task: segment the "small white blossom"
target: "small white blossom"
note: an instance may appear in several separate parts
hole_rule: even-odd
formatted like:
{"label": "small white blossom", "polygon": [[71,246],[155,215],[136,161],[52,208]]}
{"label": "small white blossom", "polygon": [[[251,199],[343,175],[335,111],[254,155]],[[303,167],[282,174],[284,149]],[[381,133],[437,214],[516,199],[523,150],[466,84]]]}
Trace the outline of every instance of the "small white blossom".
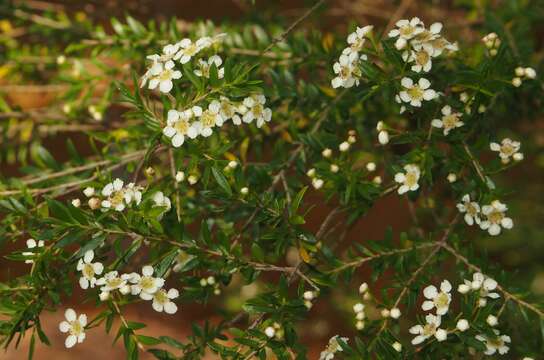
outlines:
{"label": "small white blossom", "polygon": [[266,100],[265,96],[261,94],[256,94],[258,95],[253,95],[244,99],[243,104],[247,108],[247,112],[244,113],[242,118],[245,123],[250,123],[255,120],[258,128],[262,127],[265,122],[271,121],[272,112],[270,108],[266,108],[264,107]]}
{"label": "small white blossom", "polygon": [[244,114],[248,110],[244,105],[236,104],[232,102],[225,96],[220,96],[220,108],[219,112],[224,122],[225,122],[231,118],[234,125],[239,125],[243,122],[240,114]]}
{"label": "small white blossom", "polygon": [[400,309],[396,308],[392,308],[391,310],[390,308],[390,317],[394,319],[398,319],[401,315],[401,313]]}
{"label": "small white blossom", "polygon": [[378,141],[381,145],[385,145],[389,143],[389,134],[387,131],[383,130],[378,132]]}
{"label": "small white blossom", "polygon": [[193,121],[191,120],[202,115],[202,108],[198,106],[194,106],[191,108],[183,111],[179,111],[172,109],[168,111],[166,125],[163,129],[163,133],[166,137],[171,138],[172,145],[175,147],[180,147],[184,142],[186,136],[192,139],[196,138],[200,132]]}
{"label": "small white blossom", "polygon": [[275,336],[276,332],[276,330],[271,326],[267,326],[269,327],[265,328],[265,335],[269,338],[273,338]]}
{"label": "small white blossom", "polygon": [[84,253],[84,257],[79,259],[77,266],[77,270],[81,271],[82,275],[79,280],[80,287],[83,289],[86,289],[90,287],[93,289],[97,281],[95,275],[101,275],[104,268],[102,263],[98,262],[92,263],[94,256],[94,251],[90,250]]}
{"label": "small white blossom", "polygon": [[498,284],[495,280],[488,277],[479,272],[473,274],[472,281],[468,280],[464,280],[463,289],[460,284],[458,291],[462,293],[468,293],[469,290],[479,291],[479,306],[482,307],[487,304],[487,298],[496,299],[501,296],[496,292],[493,291],[497,289]]}
{"label": "small white blossom", "polygon": [[184,181],[185,177],[185,173],[182,171],[177,171],[176,176],[175,174],[175,179],[177,183]]}
{"label": "small white blossom", "polygon": [[120,277],[117,271],[110,271],[104,275],[104,277],[98,279],[95,284],[102,287],[100,289],[102,293],[100,297],[102,301],[106,300],[111,292],[115,290],[119,290],[123,294],[128,294],[130,291],[130,286],[126,283],[130,278],[130,274],[122,274]]}
{"label": "small white blossom", "polygon": [[198,68],[194,70],[194,74],[200,77],[210,78],[210,70],[213,64],[217,69],[217,75],[218,79],[222,79],[224,76],[224,68],[220,68],[223,62],[221,58],[217,55],[212,55],[207,61],[199,59],[197,64]]}
{"label": "small white blossom", "polygon": [[419,189],[419,185],[418,182],[421,174],[420,170],[418,166],[414,164],[409,164],[404,166],[405,173],[396,173],[394,179],[396,183],[402,184],[398,189],[398,194],[403,194],[409,191],[415,191]]}
{"label": "small white blossom", "polygon": [[453,183],[457,181],[457,175],[454,173],[449,173],[447,176],[447,178],[448,182]]}
{"label": "small white blossom", "polygon": [[147,265],[142,268],[142,275],[135,273],[131,274],[130,282],[132,283],[131,288],[131,295],[139,295],[144,300],[152,300],[154,295],[164,284],[164,279],[152,276],[154,272],[154,270],[152,266]]}
{"label": "small white blossom", "polygon": [[514,87],[520,87],[522,84],[522,79],[518,77],[514,77],[511,82]]}
{"label": "small white blossom", "polygon": [[433,50],[426,47],[422,47],[416,51],[415,50],[403,52],[403,60],[409,63],[415,63],[411,66],[411,70],[417,73],[425,72],[426,73],[430,71],[432,67],[432,62]]}
{"label": "small white blossom", "polygon": [[350,146],[350,145],[347,141],[343,142],[339,145],[339,149],[341,152],[345,152],[349,150]]}
{"label": "small white blossom", "polygon": [[374,162],[370,162],[366,164],[366,167],[367,171],[372,172],[376,170],[376,164]]}
{"label": "small white blossom", "polygon": [[323,180],[318,178],[314,178],[313,180],[312,178],[312,186],[317,190],[318,190],[324,185],[324,181]]}
{"label": "small white blossom", "polygon": [[[26,245],[28,249],[35,249],[38,250],[37,248],[40,248],[44,246],[44,241],[42,240],[37,241],[31,238],[26,241]],[[32,250],[30,251],[22,252],[22,255],[26,257],[33,257],[36,253]],[[30,259],[26,259],[25,262],[27,264],[33,264],[34,260]]]}
{"label": "small white blossom", "polygon": [[459,331],[463,332],[469,329],[470,326],[468,321],[465,319],[459,319],[457,322],[456,327]]}
{"label": "small white blossom", "polygon": [[519,157],[517,154],[521,154],[521,159],[523,158],[522,154],[519,152],[521,145],[521,143],[517,141],[514,141],[508,138],[504,138],[500,144],[493,142],[490,144],[490,148],[492,151],[499,152],[499,156],[502,162],[502,163],[506,164],[510,162],[510,158],[512,157],[516,160],[516,155]]}
{"label": "small white blossom", "polygon": [[337,173],[339,170],[339,166],[335,164],[331,164],[330,167],[330,171],[334,173]]}
{"label": "small white blossom", "polygon": [[175,314],[178,309],[177,305],[171,300],[173,300],[179,297],[179,293],[177,289],[173,288],[169,290],[160,289],[154,293],[152,306],[155,311],[160,312],[164,311],[168,314]]}
{"label": "small white blossom", "polygon": [[425,311],[429,311],[436,307],[436,314],[441,316],[447,314],[452,297],[450,292],[452,288],[451,283],[447,280],[443,280],[440,286],[440,293],[434,285],[431,285],[425,288],[423,292],[424,296],[427,300],[422,303],[422,309]]}
{"label": "small white blossom", "polygon": [[434,119],[431,123],[433,127],[439,128],[443,128],[443,133],[446,137],[452,129],[456,128],[461,127],[465,124],[460,119],[463,114],[456,112],[452,112],[451,106],[447,105],[441,109],[442,115],[443,115],[441,119]]}
{"label": "small white blossom", "polygon": [[125,188],[123,181],[119,179],[115,179],[113,182],[108,184],[103,188],[101,193],[106,199],[101,202],[102,208],[106,210],[112,208],[117,211],[123,211],[126,207],[134,202],[138,205],[141,201],[142,196],[141,187],[137,186],[133,183],[129,183]]}
{"label": "small white blossom", "polygon": [[380,313],[383,318],[387,318],[390,317],[390,313],[389,309],[382,309]]}
{"label": "small white blossom", "polygon": [[390,31],[388,35],[391,38],[398,38],[395,43],[395,47],[399,50],[405,48],[409,40],[410,40],[425,30],[423,22],[419,18],[415,17],[410,20],[403,19],[396,22],[396,28]]}
{"label": "small white blossom", "polygon": [[322,156],[326,158],[330,158],[332,155],[332,150],[329,148],[327,148],[322,151]]}
{"label": "small white blossom", "polygon": [[505,216],[505,214],[508,209],[506,205],[502,203],[498,200],[494,200],[490,205],[484,205],[482,208],[482,213],[486,218],[480,222],[480,226],[482,230],[487,230],[490,235],[495,236],[501,234],[501,227],[507,229],[513,228],[513,222],[511,218]]}
{"label": "small white blossom", "polygon": [[354,86],[354,85],[358,87],[361,75],[361,71],[358,64],[360,59],[366,60],[366,56],[360,57],[355,51],[350,53],[341,55],[338,61],[333,66],[333,72],[337,75],[331,82],[332,87],[335,88],[341,87],[346,88],[350,88]]}
{"label": "small white blossom", "polygon": [[343,350],[339,342],[338,343],[338,339],[340,339],[344,342],[347,343],[349,339],[345,337],[339,337],[339,335],[336,335],[331,338],[330,338],[327,346],[325,350],[322,351],[320,355],[319,360],[332,360],[337,352],[342,352]]}
{"label": "small white blossom", "polygon": [[171,208],[171,202],[169,198],[162,193],[164,192],[158,191],[153,196],[154,207],[164,207],[166,212],[168,212]]}
{"label": "small white blossom", "polygon": [[480,216],[481,209],[479,204],[475,202],[471,201],[469,194],[465,194],[462,199],[462,203],[458,203],[456,206],[461,213],[465,213],[464,219],[467,224],[471,226],[475,223],[479,225],[481,221]]}
{"label": "small white blossom", "polygon": [[95,193],[95,189],[92,187],[88,187],[83,190],[83,194],[87,197],[92,197]]}
{"label": "small white blossom", "polygon": [[420,78],[417,84],[414,84],[413,80],[407,77],[405,77],[401,80],[401,84],[404,89],[399,94],[400,99],[404,102],[408,103],[415,107],[421,107],[423,101],[429,101],[434,99],[439,95],[432,89],[430,89],[431,84],[430,81],[424,78]]}
{"label": "small white blossom", "polygon": [[495,316],[490,314],[486,319],[487,324],[490,326],[494,327],[498,325],[498,318]]}
{"label": "small white blossom", "polygon": [[348,35],[347,39],[348,47],[342,53],[348,55],[352,53],[359,53],[363,49],[366,39],[368,35],[373,29],[373,25],[369,25],[361,28],[357,27],[356,31]]}
{"label": "small white blossom", "polygon": [[163,64],[158,63],[152,67],[157,73],[153,75],[149,80],[148,88],[152,90],[158,87],[162,93],[168,93],[172,90],[173,86],[173,80],[182,78],[182,72],[174,69],[174,62],[170,60]]}
{"label": "small white blossom", "polygon": [[414,345],[418,345],[427,339],[433,336],[439,341],[443,341],[446,340],[447,335],[446,331],[440,328],[441,322],[441,317],[429,314],[425,316],[426,324],[422,326],[423,325],[416,325],[410,328],[409,332],[414,335],[418,335],[410,342]]}
{"label": "small white blossom", "polygon": [[511,338],[506,335],[500,335],[499,330],[493,330],[497,337],[491,338],[483,334],[479,335],[476,335],[476,339],[482,342],[486,345],[486,351],[483,353],[486,355],[494,355],[497,351],[501,355],[507,354],[510,348],[506,345],[511,342]]}
{"label": "small white blossom", "polygon": [[364,311],[364,304],[360,303],[358,303],[353,306],[353,310],[355,313],[359,313]]}
{"label": "small white blossom", "polygon": [[209,45],[209,38],[204,38],[198,39],[195,43],[191,39],[185,38],[178,43],[179,51],[174,55],[174,60],[179,60],[182,65],[189,62],[193,56],[197,54],[203,49]]}
{"label": "small white blossom", "polygon": [[80,314],[78,318],[76,312],[70,308],[65,311],[65,321],[62,321],[59,325],[59,330],[63,333],[67,333],[69,334],[65,341],[65,347],[69,348],[73,347],[76,343],[82,343],[85,339],[86,336],[85,331],[85,327],[87,324],[87,318],[86,314]]}

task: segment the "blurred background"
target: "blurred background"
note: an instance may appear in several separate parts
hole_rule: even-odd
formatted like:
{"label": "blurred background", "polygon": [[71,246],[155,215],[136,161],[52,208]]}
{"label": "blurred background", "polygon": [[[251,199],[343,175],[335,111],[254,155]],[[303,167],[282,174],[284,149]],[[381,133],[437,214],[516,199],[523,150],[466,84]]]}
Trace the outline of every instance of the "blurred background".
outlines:
{"label": "blurred background", "polygon": [[[106,32],[111,31],[110,17],[115,16],[121,19],[127,14],[145,22],[149,19],[168,21],[173,15],[184,24],[208,18],[218,25],[222,22],[262,22],[279,20],[286,25],[303,14],[314,2],[299,0],[257,0],[255,5],[243,0],[162,0],[26,1],[9,1],[21,7],[21,11],[7,17],[0,13],[0,100],[13,109],[29,112],[55,104],[65,89],[64,83],[47,78],[47,65],[39,60],[57,56],[49,46],[26,43],[31,29],[27,23],[48,21],[35,14],[54,13],[61,19],[64,15],[83,22],[89,19],[103,24]],[[525,114],[510,114],[509,128],[522,141],[525,160],[505,175],[494,178],[498,185],[510,191],[507,197],[515,228],[499,237],[474,237],[479,250],[488,255],[497,266],[514,275],[522,283],[527,284],[544,300],[544,191],[544,118],[542,109],[534,109]],[[449,40],[460,40],[464,43],[477,43],[485,33],[482,29],[482,8],[487,5],[499,10],[506,5],[510,6],[515,1],[452,0],[448,1],[331,0],[302,24],[300,28],[318,28],[327,33],[346,34],[348,24],[385,26],[392,17],[418,16],[428,24],[437,21],[443,22]],[[308,319],[300,323],[303,342],[309,346],[309,358],[316,358],[333,334],[353,335],[352,314],[344,308],[357,295],[354,288],[319,302],[310,312]],[[124,358],[124,349],[121,343],[112,345],[114,333],[106,335],[101,327],[88,331],[86,341],[69,351],[64,350],[64,335],[58,331],[58,324],[63,318],[63,312],[44,312],[41,320],[45,331],[52,341],[52,346],[37,345],[35,358],[73,359]],[[125,310],[127,319],[148,324],[141,334],[166,335],[181,339],[191,333],[190,324],[217,321],[214,301],[206,306],[190,304],[183,305],[175,316],[155,313],[147,304],[129,306]],[[389,225],[396,233],[409,228],[411,220],[407,206],[402,198],[392,195],[381,201],[353,227],[343,241],[347,243],[382,238]],[[21,154],[29,146],[28,139],[22,132],[15,142],[4,125],[0,130],[0,175],[4,178],[20,176]],[[44,145],[59,162],[67,159],[64,149],[66,137],[70,137],[82,154],[91,154],[91,148],[79,129],[60,128],[44,132]],[[240,282],[235,280],[224,292],[223,306],[236,311],[244,299],[252,297],[259,291],[257,284],[240,288]],[[536,63],[525,65],[536,67],[539,74],[543,74],[542,61],[544,54],[544,13],[540,13],[541,25],[533,29],[531,41],[534,47]],[[26,272],[27,266],[1,258],[0,263],[0,281]],[[83,294],[76,291],[73,297],[64,303],[92,316],[96,312],[94,304],[85,303]],[[11,360],[27,357],[28,336],[17,349],[11,348],[0,354],[0,358]],[[331,208],[319,207],[312,211],[308,228],[315,232]],[[9,57],[15,49],[25,49],[42,55],[38,58],[29,57],[24,65]],[[0,113],[0,122],[27,123],[25,118],[14,119]],[[115,121],[120,117],[120,112],[110,111],[105,114],[106,120]],[[7,244],[1,253],[24,246],[21,244]],[[361,279],[369,279],[369,270],[362,268],[360,272]],[[315,203],[322,201],[317,194],[310,194]],[[376,291],[380,289],[379,281],[370,286]],[[19,66],[27,71],[12,71]]]}

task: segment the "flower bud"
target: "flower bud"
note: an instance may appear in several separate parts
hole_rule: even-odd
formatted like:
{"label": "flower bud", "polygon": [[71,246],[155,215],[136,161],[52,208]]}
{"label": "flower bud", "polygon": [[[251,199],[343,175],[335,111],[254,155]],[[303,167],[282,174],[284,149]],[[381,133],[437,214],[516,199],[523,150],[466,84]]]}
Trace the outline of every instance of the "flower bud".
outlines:
{"label": "flower bud", "polygon": [[465,319],[459,319],[456,325],[456,327],[459,331],[463,332],[467,330],[469,327],[469,322]]}
{"label": "flower bud", "polygon": [[89,207],[93,210],[99,209],[101,205],[101,200],[98,198],[94,197],[90,199],[89,199],[88,203]]}
{"label": "flower bud", "polygon": [[343,142],[339,145],[339,149],[341,152],[345,152],[349,150],[350,146],[351,145],[347,142]]}
{"label": "flower bud", "polygon": [[399,342],[395,342],[392,344],[392,348],[393,347],[395,351],[400,352],[402,351],[402,346]]}
{"label": "flower bud", "polygon": [[75,200],[74,198],[71,202],[72,206],[76,207],[76,208],[80,207],[81,203],[80,199],[76,198]]}
{"label": "flower bud", "polygon": [[386,131],[380,131],[378,135],[378,140],[381,145],[385,145],[389,143],[389,133]]}
{"label": "flower bud", "polygon": [[322,151],[322,156],[326,158],[328,158],[332,156],[332,150],[329,148],[327,148]]}

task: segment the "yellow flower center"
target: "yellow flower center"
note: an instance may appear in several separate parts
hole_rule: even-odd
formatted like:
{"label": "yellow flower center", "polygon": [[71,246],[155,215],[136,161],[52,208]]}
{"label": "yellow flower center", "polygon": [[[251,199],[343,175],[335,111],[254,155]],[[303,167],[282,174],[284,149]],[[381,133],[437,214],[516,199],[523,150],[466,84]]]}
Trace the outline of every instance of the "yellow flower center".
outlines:
{"label": "yellow flower center", "polygon": [[488,216],[489,221],[494,224],[499,224],[504,217],[504,215],[502,212],[498,211],[492,211]]}
{"label": "yellow flower center", "polygon": [[69,323],[71,327],[70,330],[70,334],[72,335],[79,336],[82,332],[83,334],[83,327],[81,324],[78,320],[76,320],[69,322]]}
{"label": "yellow flower center", "polygon": [[413,34],[415,30],[415,28],[414,27],[410,25],[407,25],[400,28],[399,31],[402,36],[409,36]]}
{"label": "yellow flower center", "polygon": [[443,292],[442,292],[438,294],[438,296],[434,299],[434,303],[436,307],[437,308],[441,308],[445,307],[449,305],[449,298],[447,294]]}
{"label": "yellow flower center", "polygon": [[90,264],[84,264],[82,271],[83,275],[88,279],[92,279],[93,278],[95,273],[94,270],[93,266]]}
{"label": "yellow flower center", "polygon": [[443,117],[443,122],[444,126],[446,129],[450,129],[455,128],[458,122],[458,116],[455,114],[450,114],[452,115],[447,115]]}
{"label": "yellow flower center", "polygon": [[415,100],[420,100],[424,97],[423,96],[424,91],[417,85],[407,90],[408,93],[410,97],[411,98]]}
{"label": "yellow flower center", "polygon": [[211,127],[215,126],[215,123],[216,119],[215,115],[208,111],[205,111],[202,115],[201,120],[204,127]]}
{"label": "yellow flower center", "polygon": [[188,132],[189,126],[190,126],[188,122],[184,120],[179,120],[181,121],[177,121],[174,125],[175,130],[179,133],[184,135]]}
{"label": "yellow flower center", "polygon": [[142,290],[148,290],[153,288],[154,286],[154,279],[151,277],[145,276],[141,278],[140,283]]}
{"label": "yellow flower center", "polygon": [[512,155],[516,151],[514,147],[510,144],[508,143],[501,145],[501,152],[508,156]]}
{"label": "yellow flower center", "polygon": [[433,335],[436,331],[436,326],[433,324],[426,324],[423,328],[423,335],[428,336],[429,336]]}
{"label": "yellow flower center", "polygon": [[408,172],[405,177],[405,182],[407,186],[411,187],[417,184],[418,178],[415,172]]}
{"label": "yellow flower center", "polygon": [[425,51],[420,51],[416,53],[416,55],[415,59],[417,63],[418,64],[422,66],[428,63],[428,62],[430,58],[429,54]]}
{"label": "yellow flower center", "polygon": [[110,288],[114,289],[119,287],[122,283],[122,282],[121,278],[117,277],[109,279],[106,281],[106,285]]}
{"label": "yellow flower center", "polygon": [[163,291],[162,289],[155,293],[154,298],[155,301],[161,304],[166,304],[169,300],[166,291]]}
{"label": "yellow flower center", "polygon": [[262,113],[263,113],[264,109],[262,105],[262,104],[257,103],[252,109],[253,112],[256,118],[261,117]]}
{"label": "yellow flower center", "polygon": [[162,81],[170,80],[172,77],[172,70],[170,69],[166,69],[159,75],[159,79]]}

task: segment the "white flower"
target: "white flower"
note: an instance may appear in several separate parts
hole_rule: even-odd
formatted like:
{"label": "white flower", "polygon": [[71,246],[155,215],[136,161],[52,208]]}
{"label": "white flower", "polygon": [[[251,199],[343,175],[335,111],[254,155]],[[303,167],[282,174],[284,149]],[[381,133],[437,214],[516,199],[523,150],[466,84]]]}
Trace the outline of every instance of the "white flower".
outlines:
{"label": "white flower", "polygon": [[511,338],[506,335],[500,335],[499,330],[493,330],[497,337],[491,338],[482,334],[476,336],[476,339],[480,341],[485,343],[487,350],[483,353],[486,355],[494,355],[498,351],[500,355],[504,355],[509,351],[509,347],[506,344],[511,342]]}
{"label": "white flower", "polygon": [[312,186],[317,190],[318,190],[324,185],[324,181],[321,179],[317,178],[313,178],[312,181]]}
{"label": "white flower", "polygon": [[398,194],[403,194],[409,191],[415,191],[420,188],[418,182],[421,174],[420,170],[418,166],[414,164],[409,164],[403,167],[406,173],[396,173],[394,179],[396,183],[402,184],[398,189]]}
{"label": "white flower", "polygon": [[506,164],[510,162],[510,158],[513,157],[515,161],[517,157],[519,160],[521,154],[521,160],[524,156],[519,152],[521,145],[521,143],[517,141],[514,141],[508,138],[502,140],[500,144],[494,142],[490,144],[490,148],[492,151],[499,152],[499,156],[502,162]]}
{"label": "white flower", "polygon": [[[498,283],[495,280],[488,277],[479,272],[473,274],[472,281],[464,280],[464,285],[470,289],[474,290],[479,292],[480,299],[479,300],[479,306],[482,307],[487,304],[487,298],[496,299],[501,296],[496,292],[492,292],[498,287]],[[463,290],[464,292],[466,288],[464,286]],[[468,290],[465,291],[468,292]]]}
{"label": "white flower", "polygon": [[110,271],[104,275],[104,277],[98,279],[95,284],[101,286],[100,290],[102,291],[101,298],[103,301],[108,298],[109,293],[115,290],[119,290],[122,294],[126,294],[130,292],[130,286],[126,283],[130,278],[130,274],[123,274],[119,276],[117,271]]}
{"label": "white flower", "polygon": [[175,174],[175,179],[178,183],[183,181],[185,178],[185,173],[182,171],[177,171],[176,176]]}
{"label": "white flower", "polygon": [[353,310],[355,313],[359,313],[364,311],[364,305],[361,303],[357,303],[353,306]]}
{"label": "white flower", "polygon": [[330,158],[332,155],[332,150],[329,148],[325,148],[322,152],[322,156],[326,158]]}
{"label": "white flower", "polygon": [[389,134],[387,131],[383,130],[378,132],[378,141],[381,145],[385,145],[389,143]]}
{"label": "white flower", "polygon": [[334,173],[337,173],[339,170],[339,166],[335,164],[331,164],[330,167],[330,171]]}
{"label": "white flower", "polygon": [[374,162],[370,162],[366,164],[366,167],[367,171],[372,172],[376,170],[376,164]]}
{"label": "white flower", "polygon": [[218,101],[214,100],[208,105],[208,109],[202,112],[199,121],[195,122],[194,124],[197,129],[202,136],[207,137],[211,136],[213,127],[217,126],[219,127],[223,125],[223,119],[219,113],[220,109],[220,105]]}
{"label": "white flower", "polygon": [[457,112],[453,112],[450,106],[446,104],[441,111],[443,116],[442,119],[434,119],[431,123],[433,127],[439,128],[443,128],[443,132],[446,137],[451,130],[463,126],[464,124],[460,119],[462,114]]}
{"label": "white flower", "polygon": [[338,76],[332,79],[331,83],[332,87],[336,88],[340,87],[349,88],[353,87],[354,85],[358,86],[361,75],[361,71],[358,65],[360,59],[366,60],[366,56],[360,56],[355,51],[350,53],[341,55],[338,61],[333,66],[333,71]]}
{"label": "white flower", "polygon": [[90,287],[93,289],[97,281],[95,275],[99,275],[102,274],[104,268],[102,263],[98,262],[92,263],[94,256],[94,251],[90,250],[84,253],[84,257],[79,259],[77,266],[77,270],[81,271],[82,275],[79,280],[79,283],[82,289],[86,289]]}
{"label": "white flower", "polygon": [[447,333],[444,329],[438,328],[441,324],[441,317],[429,314],[425,316],[426,323],[424,326],[420,325],[416,325],[410,328],[409,332],[414,335],[418,335],[410,342],[414,345],[418,345],[427,339],[433,336],[439,341],[444,341],[447,337]]}
{"label": "white flower", "polygon": [[501,227],[507,229],[511,229],[513,226],[513,222],[511,218],[505,216],[506,211],[508,210],[506,205],[502,203],[498,200],[494,200],[490,205],[484,205],[482,208],[482,214],[486,217],[485,220],[481,221],[480,224],[481,229],[487,230],[490,235],[495,236],[501,234]]}
{"label": "white flower", "polygon": [[167,123],[163,130],[163,134],[167,137],[171,138],[172,144],[175,147],[179,147],[184,143],[186,135],[187,136],[192,139],[196,138],[198,135],[198,130],[194,123],[190,123],[194,117],[198,117],[202,115],[202,108],[198,106],[194,106],[191,108],[183,111],[179,111],[172,109],[167,112]]}
{"label": "white flower", "polygon": [[[34,239],[31,238],[26,241],[27,248],[30,249],[34,249],[39,248],[44,246],[44,241],[40,239],[37,243]],[[36,254],[35,253],[34,251],[25,251],[27,252],[22,252],[22,255],[26,257],[32,257]],[[34,263],[34,260],[30,259],[26,259],[25,262],[26,264],[30,264]]]}
{"label": "white flower", "polygon": [[88,187],[83,190],[83,194],[87,197],[92,197],[95,193],[95,189],[92,187]]}
{"label": "white flower", "polygon": [[[239,113],[243,113],[242,112],[239,105],[238,106],[231,102],[227,97],[221,96],[220,99],[220,108],[219,112],[224,122],[230,119],[232,119],[233,124],[238,125],[242,124],[242,120]],[[247,111],[247,108],[244,107],[243,111]]]}
{"label": "white flower", "polygon": [[349,142],[345,141],[346,142],[342,142],[339,146],[339,151],[344,152],[348,151],[350,147],[351,146]]}
{"label": "white flower", "polygon": [[69,333],[69,334],[65,341],[65,347],[69,348],[73,347],[76,343],[82,343],[85,339],[86,336],[85,331],[85,327],[87,324],[87,318],[86,314],[80,314],[78,318],[76,312],[70,308],[65,311],[65,316],[66,320],[61,322],[59,325],[59,330],[63,333]]}
{"label": "white flower", "polygon": [[152,306],[155,311],[160,312],[164,311],[168,314],[175,314],[178,309],[177,305],[174,302],[170,301],[179,297],[179,293],[177,289],[173,288],[167,291],[163,289],[160,289],[154,293]]}
{"label": "white flower", "polygon": [[415,51],[415,50],[403,52],[403,60],[409,63],[414,63],[411,68],[411,70],[417,73],[425,72],[425,73],[430,71],[432,67],[432,62],[433,50],[422,46],[419,50]]}
{"label": "white flower", "polygon": [[480,213],[481,209],[478,203],[471,201],[469,194],[465,194],[462,199],[463,202],[456,205],[458,209],[461,213],[465,213],[464,219],[467,224],[471,226],[475,223],[480,225]]}
{"label": "white flower", "polygon": [[164,279],[160,278],[156,278],[152,276],[154,271],[152,266],[147,265],[142,268],[142,276],[136,273],[131,274],[130,282],[132,283],[131,288],[131,295],[139,295],[144,300],[152,300],[154,295],[164,284]]}
{"label": "white flower", "polygon": [[380,313],[383,318],[387,318],[390,317],[390,313],[389,309],[382,309]]}
{"label": "white flower", "polygon": [[401,81],[401,85],[405,88],[399,94],[400,99],[404,102],[408,103],[415,107],[421,107],[423,100],[428,101],[432,100],[438,96],[436,92],[429,88],[431,84],[430,81],[424,78],[420,78],[417,84],[414,84],[413,80],[405,76]]}
{"label": "white flower", "polygon": [[349,47],[344,49],[343,53],[348,55],[353,52],[357,53],[362,50],[366,39],[368,35],[373,29],[373,25],[369,25],[361,28],[357,27],[356,31],[348,35],[347,40]]}
{"label": "white flower", "polygon": [[468,321],[465,319],[459,319],[456,325],[456,327],[459,331],[463,332],[469,329],[470,326]]}
{"label": "white flower", "polygon": [[359,288],[359,293],[362,294],[366,293],[368,291],[368,287],[369,288],[367,283],[365,282],[361,284]]}
{"label": "white flower", "polygon": [[530,67],[524,68],[525,76],[530,79],[535,79],[537,75],[536,71],[532,68]]}
{"label": "white flower", "polygon": [[220,68],[223,62],[221,58],[217,55],[213,55],[206,61],[199,58],[198,65],[199,68],[194,70],[194,74],[200,77],[210,78],[210,72],[211,66],[215,64],[217,71],[217,77],[221,80],[224,76],[224,68]]}
{"label": "white flower", "polygon": [[137,186],[133,183],[129,183],[125,189],[123,181],[119,179],[115,179],[112,183],[107,184],[103,189],[101,193],[106,199],[101,202],[102,208],[107,209],[112,208],[117,211],[123,211],[127,205],[131,205],[133,201],[138,205],[141,201],[142,196],[141,187]]}
{"label": "white flower", "polygon": [[343,350],[339,342],[338,343],[338,339],[340,339],[344,342],[347,343],[349,339],[345,337],[339,337],[339,335],[336,335],[331,338],[330,338],[327,346],[325,350],[322,351],[320,355],[319,360],[332,360],[337,352],[342,352]]}
{"label": "white flower", "polygon": [[271,326],[267,326],[269,327],[265,328],[265,335],[269,338],[273,338],[275,336],[276,332],[276,330]]}
{"label": "white flower", "polygon": [[265,108],[264,105],[266,103],[266,99],[264,95],[260,94],[256,94],[251,96],[244,99],[243,104],[247,109],[243,116],[243,121],[246,123],[250,123],[254,120],[256,120],[256,125],[259,129],[266,122],[271,121],[272,112],[270,108]]}
{"label": "white flower", "polygon": [[490,314],[486,319],[486,321],[488,325],[493,327],[498,325],[498,318],[495,316]]}
{"label": "white flower", "polygon": [[166,208],[165,212],[168,212],[171,208],[171,202],[169,198],[162,193],[164,192],[158,191],[153,196],[154,207],[162,207]]}
{"label": "white flower", "polygon": [[401,313],[400,309],[396,308],[392,308],[390,311],[390,317],[394,319],[398,319],[401,315]]}
{"label": "white flower", "polygon": [[447,280],[443,280],[440,286],[440,292],[438,292],[437,288],[433,285],[426,287],[423,292],[424,296],[427,300],[423,302],[422,307],[423,311],[429,311],[436,307],[436,314],[441,316],[447,314],[449,307],[452,298],[450,293],[452,288],[451,283]]}
{"label": "white flower", "polygon": [[193,43],[191,39],[185,38],[178,43],[179,51],[174,55],[174,60],[179,60],[182,65],[190,61],[192,57],[199,53],[201,50],[210,45],[210,38],[202,38]]}
{"label": "white flower", "polygon": [[413,38],[417,35],[421,33],[425,30],[423,22],[419,18],[415,17],[410,20],[405,19],[397,21],[396,26],[397,28],[390,31],[388,35],[391,38],[399,37],[395,43],[395,47],[400,50],[406,47],[407,41]]}
{"label": "white flower", "polygon": [[448,182],[453,183],[457,181],[457,175],[454,173],[449,173],[447,176],[447,178]]}
{"label": "white flower", "polygon": [[173,86],[173,80],[182,78],[182,73],[178,70],[174,70],[174,62],[170,60],[163,64],[158,63],[152,67],[155,68],[155,72],[159,72],[157,74],[152,76],[149,80],[148,88],[152,90],[158,87],[160,91],[164,93],[168,93],[172,90]]}

